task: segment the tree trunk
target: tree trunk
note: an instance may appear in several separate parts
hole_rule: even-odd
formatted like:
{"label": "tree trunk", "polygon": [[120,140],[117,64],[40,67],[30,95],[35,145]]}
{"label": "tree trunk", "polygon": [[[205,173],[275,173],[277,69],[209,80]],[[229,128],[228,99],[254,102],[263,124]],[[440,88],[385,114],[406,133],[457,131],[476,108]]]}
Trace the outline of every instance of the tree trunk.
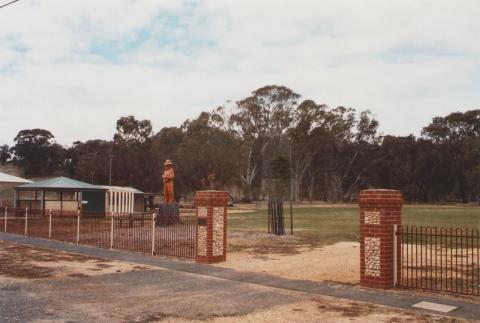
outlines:
{"label": "tree trunk", "polygon": [[314,174],[311,174],[310,180],[309,191],[309,202],[312,203],[313,201],[313,194],[314,188],[315,178]]}
{"label": "tree trunk", "polygon": [[257,168],[255,164],[252,168],[252,161],[253,145],[250,149],[247,161],[247,167],[245,175],[241,175],[241,180],[243,184],[244,196],[247,200],[252,201],[252,189],[253,182],[257,174]]}

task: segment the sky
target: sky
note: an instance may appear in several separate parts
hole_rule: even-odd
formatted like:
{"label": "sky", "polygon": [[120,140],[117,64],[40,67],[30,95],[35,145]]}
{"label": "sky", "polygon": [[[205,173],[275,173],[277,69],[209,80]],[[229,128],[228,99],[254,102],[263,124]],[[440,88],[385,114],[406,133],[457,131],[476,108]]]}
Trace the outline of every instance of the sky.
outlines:
{"label": "sky", "polygon": [[[434,117],[480,107],[480,2],[476,0],[396,0],[241,0],[20,0],[0,10],[0,144],[12,144],[14,136],[22,129],[41,128],[50,130],[60,144],[69,145],[76,140],[111,139],[115,131],[115,121],[122,116],[133,115],[138,119],[151,119],[155,132],[166,126],[178,126],[188,118],[196,118],[199,113],[246,97],[257,88],[273,84],[286,86],[308,99],[334,107],[341,105],[359,110],[370,110],[380,122],[380,130],[385,134],[401,135],[418,134]],[[0,0],[0,5],[10,1]]]}

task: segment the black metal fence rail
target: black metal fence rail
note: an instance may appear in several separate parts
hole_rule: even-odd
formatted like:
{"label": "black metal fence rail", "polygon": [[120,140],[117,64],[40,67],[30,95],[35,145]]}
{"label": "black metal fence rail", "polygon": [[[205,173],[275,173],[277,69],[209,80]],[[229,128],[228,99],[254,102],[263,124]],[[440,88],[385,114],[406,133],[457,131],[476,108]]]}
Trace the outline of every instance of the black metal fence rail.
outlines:
{"label": "black metal fence rail", "polygon": [[480,234],[478,229],[462,228],[448,228],[405,226],[399,226],[397,236],[401,252],[399,285],[403,287],[472,295],[480,296]]}
{"label": "black metal fence rail", "polygon": [[268,202],[267,217],[267,231],[269,234],[284,235],[288,230],[292,236],[294,233],[293,209],[293,205],[292,201],[271,200]]}
{"label": "black metal fence rail", "polygon": [[154,222],[152,214],[129,214],[131,215],[114,216],[113,237],[113,248],[146,253],[153,253],[152,248]]}
{"label": "black metal fence rail", "polygon": [[268,201],[268,234],[284,235],[285,233],[284,218],[283,201]]}
{"label": "black metal fence rail", "polygon": [[169,225],[160,225],[156,227],[155,242],[155,254],[161,255],[181,257],[182,258],[195,258],[195,242],[196,220],[195,215],[191,216],[179,216],[181,220]]}

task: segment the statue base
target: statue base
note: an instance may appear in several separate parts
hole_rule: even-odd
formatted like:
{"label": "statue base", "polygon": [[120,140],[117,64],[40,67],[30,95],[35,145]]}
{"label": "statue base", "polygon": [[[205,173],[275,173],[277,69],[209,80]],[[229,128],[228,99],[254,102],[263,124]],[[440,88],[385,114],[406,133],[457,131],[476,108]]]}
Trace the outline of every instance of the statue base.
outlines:
{"label": "statue base", "polygon": [[156,226],[164,226],[181,223],[179,207],[178,204],[161,204],[157,210],[156,215]]}

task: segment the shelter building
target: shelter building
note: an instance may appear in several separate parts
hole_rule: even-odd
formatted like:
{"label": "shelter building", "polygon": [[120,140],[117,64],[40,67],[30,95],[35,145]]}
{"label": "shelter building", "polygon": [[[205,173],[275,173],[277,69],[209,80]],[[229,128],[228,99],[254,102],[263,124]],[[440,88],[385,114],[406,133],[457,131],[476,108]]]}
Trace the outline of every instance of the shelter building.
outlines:
{"label": "shelter building", "polygon": [[0,206],[7,205],[12,206],[10,205],[14,199],[14,188],[22,184],[31,183],[30,180],[11,175],[1,172],[0,173]]}
{"label": "shelter building", "polygon": [[41,210],[43,214],[46,209],[59,210],[62,214],[66,214],[79,211],[83,213],[105,213],[105,191],[107,190],[100,186],[90,184],[69,178],[65,177],[56,177],[22,185],[15,188],[15,207],[23,208],[27,208],[35,210]]}
{"label": "shelter building", "polygon": [[83,214],[89,214],[103,216],[113,214],[143,212],[145,203],[143,196],[143,192],[131,187],[105,186],[95,185],[64,177],[56,177],[19,186],[15,188],[15,206],[21,208],[28,208],[34,210],[40,210],[42,214],[47,210],[51,209],[64,214],[71,214],[79,211]]}
{"label": "shelter building", "polygon": [[145,207],[144,192],[138,190],[132,187],[106,186],[101,186],[108,191],[106,191],[106,199],[105,203],[106,207],[106,212],[114,213],[124,213],[145,212]]}

